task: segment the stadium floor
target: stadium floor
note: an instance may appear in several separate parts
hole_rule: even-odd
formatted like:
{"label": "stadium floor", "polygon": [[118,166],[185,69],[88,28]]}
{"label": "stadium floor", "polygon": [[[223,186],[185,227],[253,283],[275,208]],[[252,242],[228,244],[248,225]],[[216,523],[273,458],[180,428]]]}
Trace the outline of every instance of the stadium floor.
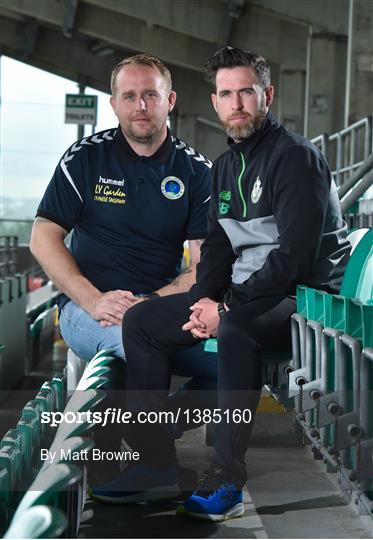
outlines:
{"label": "stadium floor", "polygon": [[[306,448],[298,446],[266,446],[253,446],[248,453],[248,473],[249,477],[245,494],[245,513],[244,517],[219,524],[190,521],[174,514],[179,500],[147,505],[104,505],[92,500],[87,501],[87,521],[81,525],[79,538],[276,538],[372,538],[371,533],[352,508],[343,498],[333,480],[322,469],[322,464],[314,460]],[[204,445],[203,429],[196,429],[185,434],[182,440],[178,442],[178,456],[182,465],[200,472],[208,465],[212,450]]]}

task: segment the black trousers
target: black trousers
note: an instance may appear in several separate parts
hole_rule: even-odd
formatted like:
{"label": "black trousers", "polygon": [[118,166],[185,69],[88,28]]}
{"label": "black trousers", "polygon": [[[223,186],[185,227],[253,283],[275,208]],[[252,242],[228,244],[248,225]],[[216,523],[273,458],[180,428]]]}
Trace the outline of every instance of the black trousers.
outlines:
{"label": "black trousers", "polygon": [[[238,483],[242,484],[247,480],[244,461],[252,425],[248,411],[254,416],[259,401],[262,385],[263,353],[290,350],[291,346],[290,318],[295,309],[295,298],[279,296],[260,298],[227,312],[220,320],[218,331],[218,412],[222,418],[217,422],[214,437],[215,461],[229,470]],[[172,371],[171,354],[180,348],[194,345],[196,341],[190,333],[182,331],[181,326],[189,320],[191,300],[186,293],[154,299],[139,304],[128,310],[123,321],[123,337],[126,349],[127,367],[127,407],[135,414],[144,411],[162,411],[167,409],[170,378]],[[132,445],[141,450],[145,461],[155,461],[163,467],[174,459],[174,437],[169,425],[158,424],[133,425]]]}

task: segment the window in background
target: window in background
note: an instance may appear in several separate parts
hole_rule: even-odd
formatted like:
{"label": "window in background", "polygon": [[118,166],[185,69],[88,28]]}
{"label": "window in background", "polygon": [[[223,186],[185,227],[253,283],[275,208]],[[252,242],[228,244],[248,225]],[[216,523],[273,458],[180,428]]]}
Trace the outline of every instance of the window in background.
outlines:
{"label": "window in background", "polygon": [[[17,221],[1,223],[0,234],[20,234],[20,242],[28,242],[30,228],[39,201],[63,153],[77,138],[77,126],[64,123],[65,93],[78,93],[78,85],[74,82],[1,55],[0,64],[0,213],[2,220],[30,220],[29,224]],[[98,95],[98,120],[95,131],[115,126],[117,122],[109,103],[109,95],[87,88],[85,93]],[[89,136],[92,132],[92,126],[86,126],[85,134]]]}

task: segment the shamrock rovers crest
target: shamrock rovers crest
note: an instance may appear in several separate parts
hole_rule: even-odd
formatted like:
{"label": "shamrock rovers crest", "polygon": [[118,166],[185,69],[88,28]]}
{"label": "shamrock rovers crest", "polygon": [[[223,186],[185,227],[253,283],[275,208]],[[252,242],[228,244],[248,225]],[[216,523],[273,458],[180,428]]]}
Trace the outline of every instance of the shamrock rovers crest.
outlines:
{"label": "shamrock rovers crest", "polygon": [[258,176],[254,184],[251,194],[251,199],[253,204],[256,204],[259,200],[261,196],[262,192],[262,187],[260,177]]}

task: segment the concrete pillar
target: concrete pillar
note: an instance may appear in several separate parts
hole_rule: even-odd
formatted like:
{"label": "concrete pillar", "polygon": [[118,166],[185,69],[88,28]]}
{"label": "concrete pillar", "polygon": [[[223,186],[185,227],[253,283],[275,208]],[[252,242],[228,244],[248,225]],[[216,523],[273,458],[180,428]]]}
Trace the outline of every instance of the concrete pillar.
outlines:
{"label": "concrete pillar", "polygon": [[281,67],[278,63],[270,62],[271,76],[271,81],[273,86],[275,90],[274,95],[274,99],[271,108],[272,113],[279,117],[279,101],[280,95],[279,97],[280,81],[280,73]]}
{"label": "concrete pillar", "polygon": [[352,45],[351,72],[351,90],[349,98],[349,109],[348,120],[350,124],[358,120],[367,115],[372,114],[373,108],[373,3],[369,0],[354,0],[353,4]]}
{"label": "concrete pillar", "polygon": [[227,149],[226,142],[226,136],[224,130],[220,128],[218,121],[212,121],[206,118],[178,110],[177,131],[177,136],[206,157],[212,161]]}
{"label": "concrete pillar", "polygon": [[345,38],[341,38],[335,35],[314,33],[312,37],[312,44],[310,72],[310,86],[308,106],[308,130],[307,137],[312,138],[323,133],[333,133],[343,128],[345,89],[347,42]]}
{"label": "concrete pillar", "polygon": [[280,118],[282,123],[289,129],[298,133],[303,134],[304,120],[304,102],[305,80],[305,72],[298,70],[289,70],[283,69],[280,74],[278,105],[280,112]]}
{"label": "concrete pillar", "polygon": [[227,140],[227,136],[224,130],[219,126],[218,122],[210,125],[206,122],[204,118],[198,117],[197,120],[197,135],[196,146],[198,151],[213,161],[220,155],[228,149],[226,142]]}
{"label": "concrete pillar", "polygon": [[189,146],[194,147],[196,146],[196,115],[194,114],[186,113],[179,109],[177,117],[178,118],[177,125],[177,136],[181,139],[188,143]]}

